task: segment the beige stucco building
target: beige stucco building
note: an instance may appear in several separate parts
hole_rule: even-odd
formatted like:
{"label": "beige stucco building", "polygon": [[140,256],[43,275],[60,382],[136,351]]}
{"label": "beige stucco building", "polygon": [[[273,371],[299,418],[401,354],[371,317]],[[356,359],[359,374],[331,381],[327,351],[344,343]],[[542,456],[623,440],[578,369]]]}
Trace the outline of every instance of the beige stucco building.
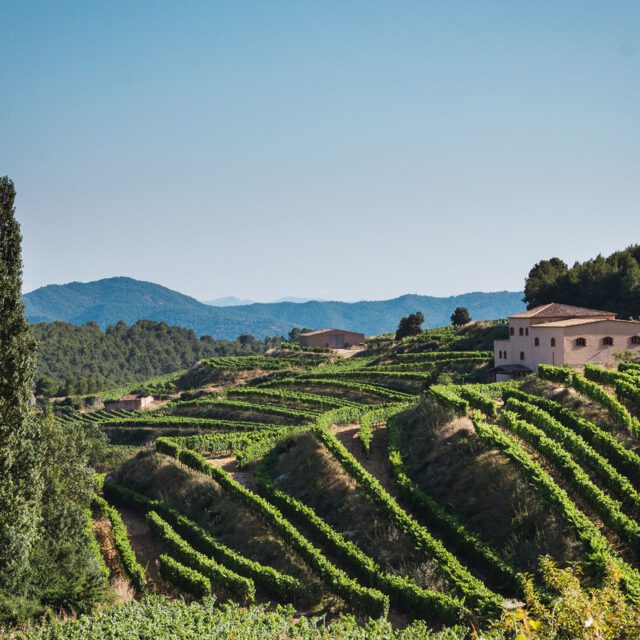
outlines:
{"label": "beige stucco building", "polygon": [[135,395],[126,395],[116,401],[109,401],[104,403],[105,410],[124,410],[133,411],[142,409],[150,405],[154,400],[153,396]]}
{"label": "beige stucco building", "polygon": [[302,346],[315,347],[341,349],[364,343],[366,337],[361,333],[335,329],[323,329],[299,334],[298,341]]}
{"label": "beige stucco building", "polygon": [[634,352],[640,355],[640,323],[616,319],[615,313],[552,303],[509,317],[509,339],[494,341],[494,372],[498,381],[535,372],[539,364],[549,364],[573,366],[582,366],[587,363],[612,364],[616,362],[615,356],[623,352]]}

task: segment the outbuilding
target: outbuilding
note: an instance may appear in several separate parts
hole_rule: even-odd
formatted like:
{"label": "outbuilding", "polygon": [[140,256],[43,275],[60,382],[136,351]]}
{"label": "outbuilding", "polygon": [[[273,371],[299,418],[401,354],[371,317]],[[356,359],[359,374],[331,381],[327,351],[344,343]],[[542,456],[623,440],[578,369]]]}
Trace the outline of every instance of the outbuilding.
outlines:
{"label": "outbuilding", "polygon": [[141,394],[137,395],[129,394],[131,395],[126,395],[116,401],[108,401],[104,403],[105,410],[123,410],[132,411],[139,410],[148,406],[152,403],[154,399],[153,396],[146,396]]}
{"label": "outbuilding", "polygon": [[338,349],[347,349],[359,344],[363,344],[365,340],[365,335],[361,333],[337,329],[323,329],[299,334],[298,341],[302,346]]}

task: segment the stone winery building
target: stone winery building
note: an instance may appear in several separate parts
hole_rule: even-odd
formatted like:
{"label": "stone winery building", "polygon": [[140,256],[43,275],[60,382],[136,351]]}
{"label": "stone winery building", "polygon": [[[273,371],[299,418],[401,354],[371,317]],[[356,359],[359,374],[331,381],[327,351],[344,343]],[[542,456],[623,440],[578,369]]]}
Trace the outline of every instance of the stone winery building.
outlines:
{"label": "stone winery building", "polygon": [[536,371],[540,363],[562,366],[583,366],[588,363],[607,365],[616,364],[616,356],[624,352],[640,354],[640,322],[617,319],[614,313],[555,303],[551,303],[508,317],[509,339],[494,341],[494,374],[497,381],[520,377]]}
{"label": "stone winery building", "polygon": [[116,401],[108,401],[104,403],[105,410],[125,410],[132,411],[139,410],[148,406],[152,403],[154,399],[153,396],[147,396],[141,394],[137,395],[126,395]]}
{"label": "stone winery building", "polygon": [[315,347],[339,349],[347,349],[353,346],[364,343],[366,337],[361,333],[335,329],[323,329],[299,334],[298,341],[301,345],[309,347]]}

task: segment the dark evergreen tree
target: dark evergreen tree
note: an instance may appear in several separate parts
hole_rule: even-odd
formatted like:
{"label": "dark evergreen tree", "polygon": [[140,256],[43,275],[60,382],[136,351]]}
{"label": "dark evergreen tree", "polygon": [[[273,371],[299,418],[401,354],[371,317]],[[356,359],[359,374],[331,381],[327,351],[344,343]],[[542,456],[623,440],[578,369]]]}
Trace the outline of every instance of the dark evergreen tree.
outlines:
{"label": "dark evergreen tree", "polygon": [[31,405],[35,368],[35,344],[25,318],[21,295],[22,275],[21,242],[20,228],[14,217],[15,188],[11,180],[4,176],[0,181],[0,594],[5,604],[10,599],[18,599],[29,592],[32,582],[30,562],[38,534],[42,488],[40,443],[40,424]]}
{"label": "dark evergreen tree", "polygon": [[414,336],[420,334],[422,330],[421,326],[424,321],[424,316],[422,312],[419,311],[415,313],[401,318],[395,337],[398,340],[410,336]]}
{"label": "dark evergreen tree", "polygon": [[466,307],[457,307],[451,316],[451,321],[454,326],[458,327],[463,326],[469,323],[472,319],[470,313]]}

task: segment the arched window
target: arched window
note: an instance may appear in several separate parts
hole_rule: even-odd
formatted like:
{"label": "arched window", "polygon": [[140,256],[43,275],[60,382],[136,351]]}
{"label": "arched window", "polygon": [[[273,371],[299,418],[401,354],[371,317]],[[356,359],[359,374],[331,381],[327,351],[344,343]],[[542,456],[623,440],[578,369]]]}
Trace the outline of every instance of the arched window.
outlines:
{"label": "arched window", "polygon": [[555,338],[551,338],[550,341],[550,345],[551,347],[555,347],[556,345],[556,340]]}
{"label": "arched window", "polygon": [[640,345],[640,335],[636,335],[631,337],[631,344],[638,345]]}
{"label": "arched window", "polygon": [[578,337],[575,342],[576,346],[580,347],[584,347],[587,346],[587,342],[586,338],[582,337]]}
{"label": "arched window", "polygon": [[510,327],[510,335],[513,336],[515,335],[515,332],[514,327]]}
{"label": "arched window", "polygon": [[525,335],[528,336],[529,334],[529,330],[528,326],[525,330]]}
{"label": "arched window", "polygon": [[520,360],[525,360],[525,352],[520,352]]}
{"label": "arched window", "polygon": [[521,327],[519,329],[519,335],[522,336],[524,335],[524,329],[525,328]]}
{"label": "arched window", "polygon": [[540,341],[539,337],[535,337],[537,338],[534,338],[534,345],[536,346],[540,346]]}
{"label": "arched window", "polygon": [[606,346],[613,346],[614,344],[614,338],[610,336],[606,336],[608,337],[604,337],[602,343]]}
{"label": "arched window", "polygon": [[502,359],[502,350],[499,350],[498,355],[498,359]]}

